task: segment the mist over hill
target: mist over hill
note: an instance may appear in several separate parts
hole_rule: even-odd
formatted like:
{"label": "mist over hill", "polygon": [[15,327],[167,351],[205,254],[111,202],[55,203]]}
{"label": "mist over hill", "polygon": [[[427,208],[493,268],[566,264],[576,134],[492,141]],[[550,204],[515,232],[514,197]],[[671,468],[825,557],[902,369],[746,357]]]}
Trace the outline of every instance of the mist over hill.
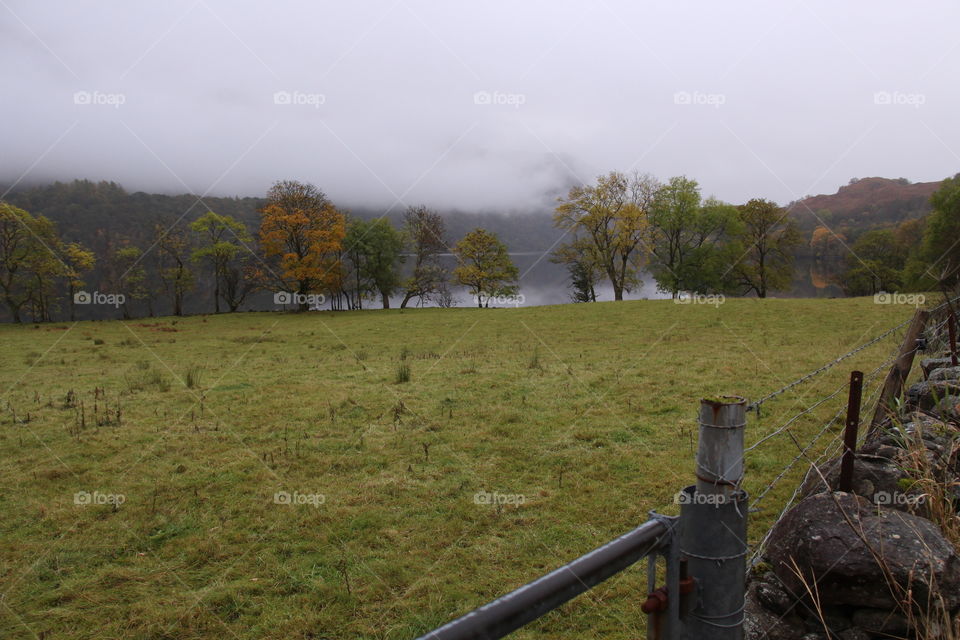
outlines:
{"label": "mist over hill", "polygon": [[832,227],[843,228],[854,235],[872,228],[895,225],[909,219],[921,218],[931,212],[930,197],[940,185],[941,181],[912,183],[904,178],[893,179],[878,177],[855,178],[833,194],[823,194],[805,197],[786,206],[802,228],[809,231],[822,224]]}

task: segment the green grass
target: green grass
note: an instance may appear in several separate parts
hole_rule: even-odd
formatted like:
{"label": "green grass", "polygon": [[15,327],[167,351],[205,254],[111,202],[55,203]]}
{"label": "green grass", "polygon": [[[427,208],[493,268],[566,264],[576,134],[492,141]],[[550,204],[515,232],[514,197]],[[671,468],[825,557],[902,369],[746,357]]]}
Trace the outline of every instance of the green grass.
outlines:
{"label": "green grass", "polygon": [[[651,509],[673,514],[672,495],[692,482],[698,398],[722,394],[761,396],[910,317],[913,309],[858,300],[731,300],[718,308],[650,301],[512,309],[433,309],[304,314],[254,313],[212,317],[0,327],[3,401],[0,416],[0,638],[412,638],[639,525]],[[627,639],[641,636],[645,572],[638,565],[522,631],[516,637]],[[752,442],[807,404],[840,386],[854,367],[869,371],[890,356],[899,339],[892,337],[766,406],[762,418],[750,417],[747,440]],[[749,455],[746,487],[756,494],[797,452],[789,438],[778,437]],[[797,468],[751,516],[751,541],[759,540],[803,472]],[[846,401],[841,397],[795,427],[801,443]],[[123,497],[122,503],[76,505],[74,495],[82,491]],[[477,492],[524,496],[521,504],[476,504]],[[276,493],[299,494],[302,504],[276,504]]]}

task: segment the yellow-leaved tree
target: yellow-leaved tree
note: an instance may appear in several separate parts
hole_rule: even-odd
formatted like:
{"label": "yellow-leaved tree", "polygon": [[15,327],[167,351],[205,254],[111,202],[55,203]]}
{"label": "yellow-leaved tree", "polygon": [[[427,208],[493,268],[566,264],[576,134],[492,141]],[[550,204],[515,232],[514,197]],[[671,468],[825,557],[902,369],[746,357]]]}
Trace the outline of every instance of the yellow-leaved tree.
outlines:
{"label": "yellow-leaved tree", "polygon": [[501,296],[511,296],[516,294],[518,290],[517,282],[519,271],[510,258],[506,247],[496,235],[481,228],[476,228],[464,236],[453,249],[459,265],[454,270],[455,279],[458,283],[469,288],[479,307],[483,307],[485,302],[489,305],[489,298]]}
{"label": "yellow-leaved tree", "polygon": [[[260,210],[261,218],[259,240],[267,263],[260,268],[260,276],[288,292],[302,295],[330,293],[340,280],[342,242],[346,231],[345,217],[329,200],[323,191],[311,184],[294,181],[279,181],[272,186],[267,195],[267,204]],[[300,310],[306,310],[310,304],[299,296],[297,300]]]}

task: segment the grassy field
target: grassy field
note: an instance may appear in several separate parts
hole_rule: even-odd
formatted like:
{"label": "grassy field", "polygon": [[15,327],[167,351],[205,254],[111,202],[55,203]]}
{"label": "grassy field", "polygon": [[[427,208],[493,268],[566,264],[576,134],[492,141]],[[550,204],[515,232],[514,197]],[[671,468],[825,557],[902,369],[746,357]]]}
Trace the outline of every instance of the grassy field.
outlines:
{"label": "grassy field", "polygon": [[[1,327],[3,412],[0,422],[0,638],[412,638],[638,525],[652,508],[673,514],[672,494],[692,482],[698,398],[731,392],[756,399],[911,317],[912,308],[854,300],[729,300],[720,307],[649,301],[511,309],[438,309],[296,314],[270,313]],[[645,572],[639,565],[518,633],[516,637],[628,639],[641,636]],[[897,334],[773,402],[748,422],[749,443],[840,385],[855,367],[869,371],[888,358],[900,341]],[[798,451],[790,438],[777,437],[748,455],[747,488],[756,494]],[[751,515],[751,540],[758,541],[796,484],[799,467]],[[794,427],[803,443],[846,401],[840,397]],[[502,494],[511,504],[484,504],[477,492]]]}

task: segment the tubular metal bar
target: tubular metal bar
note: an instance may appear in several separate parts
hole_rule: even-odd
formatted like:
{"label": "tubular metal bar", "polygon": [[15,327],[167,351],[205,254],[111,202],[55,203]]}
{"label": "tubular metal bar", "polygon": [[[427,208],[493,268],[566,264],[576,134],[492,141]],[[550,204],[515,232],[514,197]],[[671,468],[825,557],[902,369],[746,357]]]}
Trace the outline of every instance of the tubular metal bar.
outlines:
{"label": "tubular metal bar", "polygon": [[500,638],[549,612],[614,575],[651,553],[670,544],[672,526],[659,519],[651,519],[639,527],[561,567],[461,617],[422,636],[416,640],[491,640]]}

